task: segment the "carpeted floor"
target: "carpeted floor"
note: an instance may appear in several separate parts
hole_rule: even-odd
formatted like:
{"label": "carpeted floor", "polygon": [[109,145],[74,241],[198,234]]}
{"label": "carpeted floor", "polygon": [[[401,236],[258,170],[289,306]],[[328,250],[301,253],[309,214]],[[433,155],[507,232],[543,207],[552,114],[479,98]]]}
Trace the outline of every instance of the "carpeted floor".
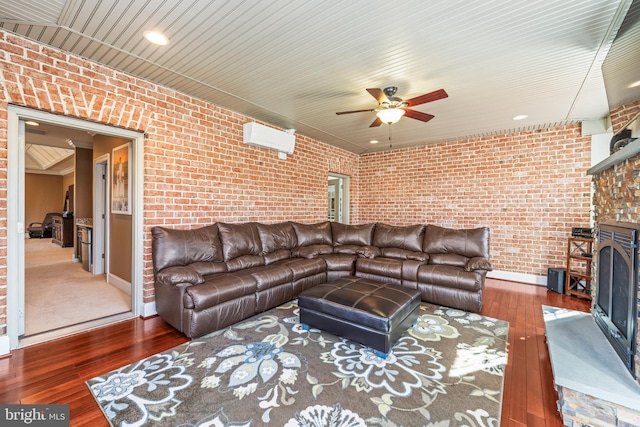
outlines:
{"label": "carpeted floor", "polygon": [[419,319],[396,344],[386,359],[379,359],[371,349],[315,329],[304,331],[299,322],[297,305],[294,301],[202,338],[89,380],[87,384],[110,423],[114,426],[305,426],[382,426],[386,427],[413,426],[498,426],[500,420],[508,328],[508,323],[479,315],[422,303]]}
{"label": "carpeted floor", "polygon": [[94,275],[82,269],[81,263],[73,262],[74,248],[64,248],[52,243],[50,239],[25,239],[25,336],[29,336],[121,313],[131,311],[131,297],[127,294],[106,282],[105,275]]}

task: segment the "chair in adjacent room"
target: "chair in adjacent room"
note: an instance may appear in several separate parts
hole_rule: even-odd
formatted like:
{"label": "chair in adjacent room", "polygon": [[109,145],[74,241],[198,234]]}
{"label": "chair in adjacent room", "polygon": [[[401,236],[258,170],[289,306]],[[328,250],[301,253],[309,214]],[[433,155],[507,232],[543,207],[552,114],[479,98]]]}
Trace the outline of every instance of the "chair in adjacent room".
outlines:
{"label": "chair in adjacent room", "polygon": [[52,238],[53,218],[55,216],[59,216],[59,213],[47,213],[43,221],[41,222],[34,222],[30,224],[27,229],[29,234],[30,238]]}

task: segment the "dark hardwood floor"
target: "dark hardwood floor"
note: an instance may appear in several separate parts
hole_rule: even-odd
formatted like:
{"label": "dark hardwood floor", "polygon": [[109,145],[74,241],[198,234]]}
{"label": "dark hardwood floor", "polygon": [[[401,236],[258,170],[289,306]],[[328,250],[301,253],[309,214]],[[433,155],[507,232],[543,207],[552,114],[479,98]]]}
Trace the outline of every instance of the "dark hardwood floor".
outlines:
{"label": "dark hardwood floor", "polygon": [[[49,404],[62,403],[70,405],[72,426],[109,426],[84,382],[89,379],[185,342],[187,338],[166,324],[158,316],[147,320],[136,319],[50,342],[12,351],[11,356],[0,359],[0,403],[40,403]],[[540,286],[488,279],[485,290],[483,314],[510,322],[508,356],[504,387],[501,426],[550,426],[559,427],[563,425],[556,406],[557,396],[553,387],[553,378],[544,335],[544,324],[541,309],[543,304],[588,312],[590,305],[588,301],[555,293]]]}

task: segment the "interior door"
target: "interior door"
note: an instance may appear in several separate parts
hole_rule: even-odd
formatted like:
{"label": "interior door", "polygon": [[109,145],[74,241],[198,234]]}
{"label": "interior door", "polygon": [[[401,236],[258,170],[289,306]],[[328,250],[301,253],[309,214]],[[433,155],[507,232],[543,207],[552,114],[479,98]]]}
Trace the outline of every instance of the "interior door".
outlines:
{"label": "interior door", "polygon": [[329,179],[328,184],[328,221],[334,221],[341,222],[339,195],[340,195],[340,179]]}

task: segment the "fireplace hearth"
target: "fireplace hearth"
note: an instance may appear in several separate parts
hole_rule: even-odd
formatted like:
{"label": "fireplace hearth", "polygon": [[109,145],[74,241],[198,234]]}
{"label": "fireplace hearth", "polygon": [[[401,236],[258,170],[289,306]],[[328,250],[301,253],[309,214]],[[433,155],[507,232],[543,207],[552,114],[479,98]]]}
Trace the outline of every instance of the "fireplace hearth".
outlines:
{"label": "fireplace hearth", "polygon": [[637,224],[629,223],[603,223],[598,226],[597,238],[598,255],[597,268],[596,293],[592,309],[592,313],[595,321],[615,351],[632,375],[637,378],[634,357],[636,353],[638,311],[637,307],[638,293],[638,232],[640,228]]}

